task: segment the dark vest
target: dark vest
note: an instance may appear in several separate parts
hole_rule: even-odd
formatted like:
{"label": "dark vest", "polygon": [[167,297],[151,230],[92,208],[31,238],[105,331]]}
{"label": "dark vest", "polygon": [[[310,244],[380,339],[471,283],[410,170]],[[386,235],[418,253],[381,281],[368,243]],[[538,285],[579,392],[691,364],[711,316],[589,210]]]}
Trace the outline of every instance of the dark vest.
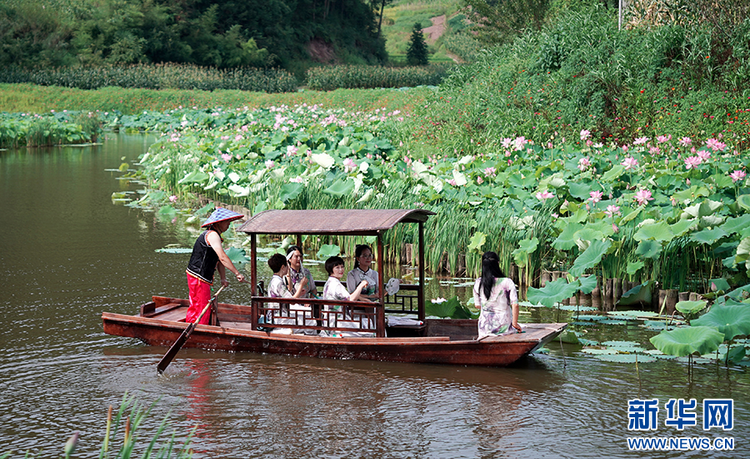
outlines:
{"label": "dark vest", "polygon": [[213,282],[213,277],[219,258],[213,248],[209,246],[206,240],[206,236],[209,230],[197,237],[187,269],[188,273],[210,284]]}

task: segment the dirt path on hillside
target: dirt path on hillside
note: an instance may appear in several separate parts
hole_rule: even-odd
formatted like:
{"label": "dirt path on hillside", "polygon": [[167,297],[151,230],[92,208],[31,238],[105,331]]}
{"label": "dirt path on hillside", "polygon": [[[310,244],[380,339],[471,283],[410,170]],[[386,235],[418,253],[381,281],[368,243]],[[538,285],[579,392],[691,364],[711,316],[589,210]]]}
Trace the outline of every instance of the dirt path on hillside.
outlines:
{"label": "dirt path on hillside", "polygon": [[442,15],[440,16],[431,18],[432,26],[422,29],[423,34],[425,37],[425,41],[429,44],[434,44],[436,40],[440,38],[445,32],[446,28],[446,15]]}
{"label": "dirt path on hillside", "polygon": [[[445,32],[447,28],[446,23],[446,15],[441,15],[430,19],[433,25],[429,27],[422,29],[423,34],[425,37],[426,44],[434,44]],[[463,61],[456,55],[446,50],[446,55],[457,63],[463,63]]]}

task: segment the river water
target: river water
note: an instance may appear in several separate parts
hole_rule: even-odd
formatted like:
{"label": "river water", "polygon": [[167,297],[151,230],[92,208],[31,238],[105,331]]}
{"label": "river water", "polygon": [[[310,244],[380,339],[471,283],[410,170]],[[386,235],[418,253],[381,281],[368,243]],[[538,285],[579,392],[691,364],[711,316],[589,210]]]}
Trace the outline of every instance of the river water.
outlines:
{"label": "river water", "polygon": [[[151,295],[186,296],[184,269],[188,255],[154,252],[170,244],[185,245],[185,231],[151,213],[112,203],[112,192],[138,189],[111,171],[124,161],[132,164],[151,142],[147,136],[108,134],[103,146],[0,151],[0,214],[5,232],[0,240],[0,303],[4,325],[0,341],[0,455],[9,451],[21,458],[27,450],[41,457],[60,457],[65,440],[75,431],[81,432],[75,457],[97,457],[104,436],[108,406],[117,408],[126,392],[146,404],[157,403],[141,425],[138,451],[142,451],[164,417],[168,417],[167,437],[174,432],[179,442],[197,425],[192,445],[196,457],[413,458],[748,457],[750,449],[750,376],[746,367],[697,364],[690,375],[685,363],[665,360],[647,364],[606,363],[580,352],[580,345],[551,344],[549,354],[532,356],[511,368],[481,368],[307,359],[285,356],[182,350],[163,377],[156,376],[156,364],[167,349],[147,346],[136,340],[104,335],[101,324],[101,311],[133,314]],[[681,432],[664,424],[667,400],[697,398],[700,419],[702,399],[734,399],[733,431],[703,430],[701,422]],[[735,451],[630,452],[626,442],[627,436],[731,437]],[[628,403],[629,399],[658,399],[661,407],[655,431],[628,432]],[[633,322],[628,325],[588,327],[590,338],[646,341],[649,335]],[[248,287],[235,285],[222,296],[226,302],[246,303],[250,295]],[[522,321],[540,320],[539,309],[522,316]]]}

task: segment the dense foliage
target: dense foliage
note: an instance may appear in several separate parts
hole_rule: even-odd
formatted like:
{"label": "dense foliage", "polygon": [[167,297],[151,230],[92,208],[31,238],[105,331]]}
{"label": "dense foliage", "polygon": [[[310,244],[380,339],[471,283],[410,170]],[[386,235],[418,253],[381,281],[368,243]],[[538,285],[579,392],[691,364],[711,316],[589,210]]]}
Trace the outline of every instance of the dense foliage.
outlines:
{"label": "dense foliage", "polygon": [[415,127],[416,144],[427,142],[425,150],[437,148],[443,153],[497,151],[502,138],[521,135],[543,144],[563,138],[574,139],[581,130],[590,130],[595,143],[625,145],[640,137],[654,137],[665,134],[731,139],[734,145],[746,150],[750,113],[746,112],[750,79],[750,20],[746,19],[735,27],[718,31],[713,23],[673,24],[656,27],[618,30],[617,17],[605,8],[566,11],[539,33],[525,34],[510,44],[484,52],[476,64],[458,67],[435,97],[414,120],[425,120]]}
{"label": "dense foliage", "polygon": [[385,60],[384,43],[376,36],[376,23],[369,3],[361,0],[265,0],[237,1],[189,0],[178,2],[162,0],[58,0],[50,2],[35,0],[10,0],[0,4],[0,65],[16,64],[23,66],[55,66],[175,62],[222,68],[242,66],[275,66],[294,67],[294,62],[310,59],[304,46],[314,38],[330,44],[342,59],[357,63],[379,63]]}
{"label": "dense foliage", "polygon": [[[406,135],[404,116],[398,112],[362,114],[325,110],[313,105],[256,110],[208,111],[178,110],[155,117],[151,114],[122,118],[123,124],[138,125],[146,120],[171,131],[140,160],[151,183],[174,195],[173,202],[191,201],[195,192],[242,205],[256,212],[268,208],[357,208],[424,207],[438,213],[429,221],[427,263],[432,270],[441,270],[446,254],[450,271],[457,272],[463,255],[469,272],[477,273],[480,252],[491,249],[500,252],[504,270],[509,271],[512,263],[523,268],[523,286],[538,286],[542,270],[563,270],[580,279],[592,273],[602,278],[627,278],[633,281],[657,280],[663,287],[705,292],[719,277],[735,286],[746,283],[747,264],[750,259],[750,185],[746,173],[750,163],[718,139],[641,138],[623,148],[608,148],[591,144],[588,131],[580,132],[583,148],[571,142],[544,148],[532,144],[522,137],[504,139],[498,152],[458,157],[433,155],[420,161],[402,153],[395,144]],[[415,240],[413,232],[407,229],[390,236],[388,251],[400,252],[401,243]],[[583,279],[567,297],[585,286]],[[155,194],[166,202],[167,193]]]}

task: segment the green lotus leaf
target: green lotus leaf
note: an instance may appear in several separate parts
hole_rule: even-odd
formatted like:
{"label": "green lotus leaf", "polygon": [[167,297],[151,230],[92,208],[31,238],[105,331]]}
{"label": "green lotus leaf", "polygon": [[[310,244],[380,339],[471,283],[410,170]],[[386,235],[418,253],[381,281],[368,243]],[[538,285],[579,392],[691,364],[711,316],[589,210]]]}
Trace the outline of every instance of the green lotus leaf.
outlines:
{"label": "green lotus leaf", "polygon": [[626,223],[636,218],[644,208],[643,206],[639,206],[638,208],[630,212],[621,219],[620,222],[622,224]]}
{"label": "green lotus leaf", "polygon": [[650,341],[657,349],[666,354],[673,355],[680,357],[694,354],[701,355],[714,352],[724,340],[724,334],[718,331],[715,327],[701,326],[690,326],[668,331],[663,331],[659,334],[651,338]]}
{"label": "green lotus leaf", "polygon": [[458,305],[459,305],[458,301],[445,301],[437,303],[431,302],[426,302],[425,313],[428,316],[433,316],[443,318],[451,318],[455,312]]}
{"label": "green lotus leaf", "polygon": [[210,175],[200,170],[195,170],[188,173],[177,183],[182,184],[192,184],[190,183],[202,184],[208,181]]}
{"label": "green lotus leaf", "polygon": [[580,230],[575,233],[574,238],[576,241],[580,240],[589,242],[592,241],[599,240],[603,239],[605,235],[601,231],[591,228],[587,226]]}
{"label": "green lotus leaf", "polygon": [[617,305],[624,306],[629,306],[637,304],[650,304],[651,302],[654,282],[655,281],[651,280],[638,285],[624,293],[617,302]]}
{"label": "green lotus leaf", "polygon": [[469,247],[468,245],[468,250],[472,251],[476,251],[480,252],[486,241],[486,234],[478,231],[471,237]]}
{"label": "green lotus leaf", "polygon": [[665,220],[653,223],[643,225],[636,233],[633,237],[634,239],[639,241],[650,240],[670,242],[674,238],[674,234]]}
{"label": "green lotus leaf", "polygon": [[608,171],[602,175],[601,180],[607,182],[611,182],[617,179],[623,174],[625,170],[624,166],[618,164],[614,166]]}
{"label": "green lotus leaf", "polygon": [[627,274],[631,276],[637,273],[640,269],[644,267],[644,262],[640,261],[636,262],[628,262],[626,269]]}
{"label": "green lotus leaf", "polygon": [[562,231],[555,240],[552,245],[556,249],[564,251],[569,250],[576,245],[575,240],[576,242],[575,234],[584,227],[578,223],[566,224]]}
{"label": "green lotus leaf", "polygon": [[684,315],[695,314],[706,308],[707,302],[702,300],[701,300],[699,301],[680,301],[675,305],[675,309]]}
{"label": "green lotus leaf", "polygon": [[527,263],[527,259],[530,254],[536,251],[539,242],[538,238],[534,237],[531,239],[526,239],[519,242],[520,247],[512,252],[512,254],[517,265],[521,267],[525,267]]}
{"label": "green lotus leaf", "polygon": [[715,201],[709,199],[705,199],[703,202],[687,207],[684,209],[683,218],[688,218],[684,216],[686,214],[692,217],[702,217],[706,216],[713,215],[715,211],[722,207],[723,203]]}
{"label": "green lotus leaf", "polygon": [[226,254],[234,264],[241,264],[249,262],[251,259],[247,258],[244,250],[236,247],[229,247],[225,252]]}
{"label": "green lotus leaf", "polygon": [[340,250],[339,246],[332,244],[323,244],[319,250],[316,255],[318,259],[322,260],[326,259],[330,257],[338,256],[340,254]]}
{"label": "green lotus leaf", "polygon": [[166,219],[172,219],[176,217],[177,211],[175,208],[170,205],[167,205],[160,208],[157,213],[159,217]]}
{"label": "green lotus leaf", "polygon": [[709,280],[710,286],[711,291],[715,292],[720,290],[726,292],[730,290],[731,288],[729,284],[726,279],[722,278],[718,278]]}
{"label": "green lotus leaf", "polygon": [[698,222],[696,219],[681,219],[670,226],[670,228],[675,237],[681,236],[689,230],[693,228]]}
{"label": "green lotus leaf", "polygon": [[724,237],[728,235],[725,231],[720,228],[715,228],[713,229],[705,229],[694,233],[690,235],[690,240],[696,242],[703,244],[712,244],[716,242]]}
{"label": "green lotus leaf", "polygon": [[580,286],[580,291],[585,294],[589,294],[596,288],[598,284],[596,276],[593,275],[589,276],[583,276],[579,278]]}
{"label": "green lotus leaf", "polygon": [[573,296],[578,291],[580,284],[578,281],[569,284],[566,279],[560,278],[555,281],[547,282],[545,286],[540,289],[529,287],[527,294],[528,299],[531,303],[544,305],[546,307],[553,307],[555,304]]}
{"label": "green lotus leaf", "polygon": [[590,196],[591,188],[587,183],[568,182],[569,192],[571,196],[578,199],[582,201],[586,201]]}
{"label": "green lotus leaf", "polygon": [[617,350],[613,349],[588,348],[583,348],[580,352],[592,355],[613,355],[617,353]]}
{"label": "green lotus leaf", "polygon": [[691,325],[696,326],[702,326],[715,327],[724,334],[724,340],[729,341],[736,337],[750,334],[750,305],[737,305],[733,306],[723,305],[714,305],[709,312],[697,319],[691,321]]}
{"label": "green lotus leaf", "polygon": [[570,274],[576,277],[581,276],[586,270],[591,268],[601,262],[602,258],[613,244],[610,240],[594,240],[589,246],[575,261],[573,265],[569,270]]}
{"label": "green lotus leaf", "polygon": [[739,206],[743,209],[747,211],[750,210],[750,194],[746,194],[738,196],[736,201]]}
{"label": "green lotus leaf", "polygon": [[743,360],[746,354],[745,347],[741,345],[733,347],[728,353],[726,359],[736,364]]}
{"label": "green lotus leaf", "polygon": [[167,248],[156,249],[155,252],[161,253],[182,254],[188,253],[192,253],[192,249],[190,248],[172,247],[165,247]]}
{"label": "green lotus leaf", "polygon": [[633,341],[627,341],[612,340],[608,341],[601,342],[601,345],[611,348],[615,348],[619,350],[622,350],[630,352],[631,351],[638,348],[641,348],[641,344],[637,342]]}
{"label": "green lotus leaf", "polygon": [[726,219],[726,220],[719,228],[723,230],[728,234],[733,234],[741,231],[749,227],[750,227],[750,214],[743,214],[742,216],[736,217],[731,217]]}
{"label": "green lotus leaf", "polygon": [[735,257],[735,263],[739,264],[741,263],[750,261],[750,237],[742,239],[738,245]]}
{"label": "green lotus leaf", "polygon": [[642,240],[639,244],[636,250],[635,254],[641,257],[653,259],[659,256],[662,250],[662,246],[659,242],[651,240]]}
{"label": "green lotus leaf", "polygon": [[648,355],[640,354],[602,354],[593,356],[596,358],[603,361],[618,363],[649,363],[653,362],[657,360],[656,358]]}
{"label": "green lotus leaf", "polygon": [[286,184],[281,187],[278,195],[278,199],[285,203],[297,198],[301,193],[304,189],[304,185],[301,183],[292,182]]}
{"label": "green lotus leaf", "polygon": [[324,193],[334,196],[339,197],[349,194],[353,191],[355,185],[353,180],[346,180],[338,179],[329,187],[323,190],[323,194]]}

